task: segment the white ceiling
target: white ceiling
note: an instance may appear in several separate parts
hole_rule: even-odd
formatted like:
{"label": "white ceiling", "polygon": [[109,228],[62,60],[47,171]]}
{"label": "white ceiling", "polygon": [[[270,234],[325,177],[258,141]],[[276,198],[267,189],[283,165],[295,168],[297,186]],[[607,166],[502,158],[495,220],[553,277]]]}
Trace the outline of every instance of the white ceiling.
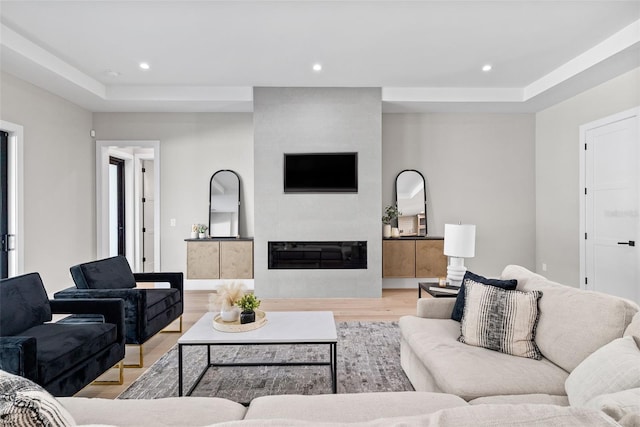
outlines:
{"label": "white ceiling", "polygon": [[[0,67],[6,71],[94,111],[252,111],[252,88],[257,86],[354,87],[382,87],[383,111],[495,111],[526,112],[539,110],[640,65],[640,1],[540,1],[503,0],[433,1],[214,1],[93,1],[0,1]],[[323,63],[323,70],[318,73],[310,69],[315,62]],[[151,70],[143,71],[137,65],[146,60]],[[480,71],[486,62],[494,66],[491,72]],[[118,77],[109,76],[109,70],[119,73]]]}

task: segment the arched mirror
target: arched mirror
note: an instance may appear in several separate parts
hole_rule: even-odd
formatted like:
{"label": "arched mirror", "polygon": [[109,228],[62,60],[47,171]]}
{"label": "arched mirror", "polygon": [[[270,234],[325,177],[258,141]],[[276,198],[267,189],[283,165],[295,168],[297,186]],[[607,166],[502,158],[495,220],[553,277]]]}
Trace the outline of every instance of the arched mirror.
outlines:
{"label": "arched mirror", "polygon": [[239,237],[240,197],[240,178],[234,171],[228,170],[220,170],[213,174],[210,181],[209,212],[209,232],[211,237]]}
{"label": "arched mirror", "polygon": [[398,227],[401,236],[427,236],[425,179],[422,174],[415,170],[404,170],[397,175],[395,184],[396,196],[396,202],[398,210],[401,214],[398,218]]}

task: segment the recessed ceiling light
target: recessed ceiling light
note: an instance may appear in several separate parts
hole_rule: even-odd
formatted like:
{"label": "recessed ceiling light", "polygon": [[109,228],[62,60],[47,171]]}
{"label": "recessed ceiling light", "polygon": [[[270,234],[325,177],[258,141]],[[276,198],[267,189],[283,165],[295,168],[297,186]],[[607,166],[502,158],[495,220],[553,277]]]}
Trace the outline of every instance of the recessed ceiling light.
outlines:
{"label": "recessed ceiling light", "polygon": [[315,63],[312,68],[316,72],[320,72],[322,69],[322,65],[319,63]]}
{"label": "recessed ceiling light", "polygon": [[487,72],[492,70],[492,66],[489,64],[487,64],[482,67],[482,71]]}
{"label": "recessed ceiling light", "polygon": [[149,70],[150,68],[149,64],[145,62],[141,62],[139,65],[140,68],[144,70]]}

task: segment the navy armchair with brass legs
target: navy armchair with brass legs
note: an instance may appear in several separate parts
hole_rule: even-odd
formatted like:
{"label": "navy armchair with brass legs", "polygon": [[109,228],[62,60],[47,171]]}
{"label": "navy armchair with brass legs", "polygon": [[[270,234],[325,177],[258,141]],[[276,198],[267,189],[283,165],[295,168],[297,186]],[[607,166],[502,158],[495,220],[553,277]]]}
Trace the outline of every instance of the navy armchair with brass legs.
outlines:
{"label": "navy armchair with brass legs", "polygon": [[[77,265],[70,268],[76,287],[63,290],[55,294],[53,298],[122,298],[125,302],[125,316],[126,344],[139,346],[139,364],[126,364],[125,367],[143,367],[143,344],[149,339],[179,318],[179,329],[166,332],[181,332],[184,296],[183,287],[183,276],[182,272],[174,273],[165,272],[145,273],[133,273],[125,257],[117,256]],[[137,282],[144,282],[169,283],[170,288],[137,288]]]}
{"label": "navy armchair with brass legs", "polygon": [[[122,385],[122,362],[125,352],[124,302],[120,299],[89,300],[85,299],[69,299],[49,300],[38,272],[0,280],[0,369],[32,380],[55,396],[71,396],[117,364],[121,372],[118,383]],[[59,322],[51,322],[54,314],[91,315],[100,321],[82,324]]]}

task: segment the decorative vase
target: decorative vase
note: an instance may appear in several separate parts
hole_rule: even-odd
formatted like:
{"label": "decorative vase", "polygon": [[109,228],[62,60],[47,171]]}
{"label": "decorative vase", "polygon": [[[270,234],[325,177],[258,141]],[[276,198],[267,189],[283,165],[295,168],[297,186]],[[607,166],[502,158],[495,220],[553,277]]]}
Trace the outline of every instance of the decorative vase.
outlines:
{"label": "decorative vase", "polygon": [[191,232],[190,234],[190,238],[193,239],[197,239],[198,237],[198,232]]}
{"label": "decorative vase", "polygon": [[247,312],[248,311],[242,311],[240,315],[240,323],[243,324],[255,322],[255,311],[251,311]]}
{"label": "decorative vase", "polygon": [[394,238],[398,238],[400,236],[399,231],[400,230],[396,227],[393,227],[391,230],[391,237]]}
{"label": "decorative vase", "polygon": [[206,237],[205,233],[201,232],[203,233],[199,233],[198,236],[199,239],[204,239]]}
{"label": "decorative vase", "polygon": [[383,227],[383,237],[386,238],[390,238],[391,236],[391,225],[389,224],[384,224]]}
{"label": "decorative vase", "polygon": [[240,317],[240,308],[236,306],[230,306],[226,303],[221,309],[220,313],[220,317],[222,321],[227,322],[233,322],[237,321]]}

